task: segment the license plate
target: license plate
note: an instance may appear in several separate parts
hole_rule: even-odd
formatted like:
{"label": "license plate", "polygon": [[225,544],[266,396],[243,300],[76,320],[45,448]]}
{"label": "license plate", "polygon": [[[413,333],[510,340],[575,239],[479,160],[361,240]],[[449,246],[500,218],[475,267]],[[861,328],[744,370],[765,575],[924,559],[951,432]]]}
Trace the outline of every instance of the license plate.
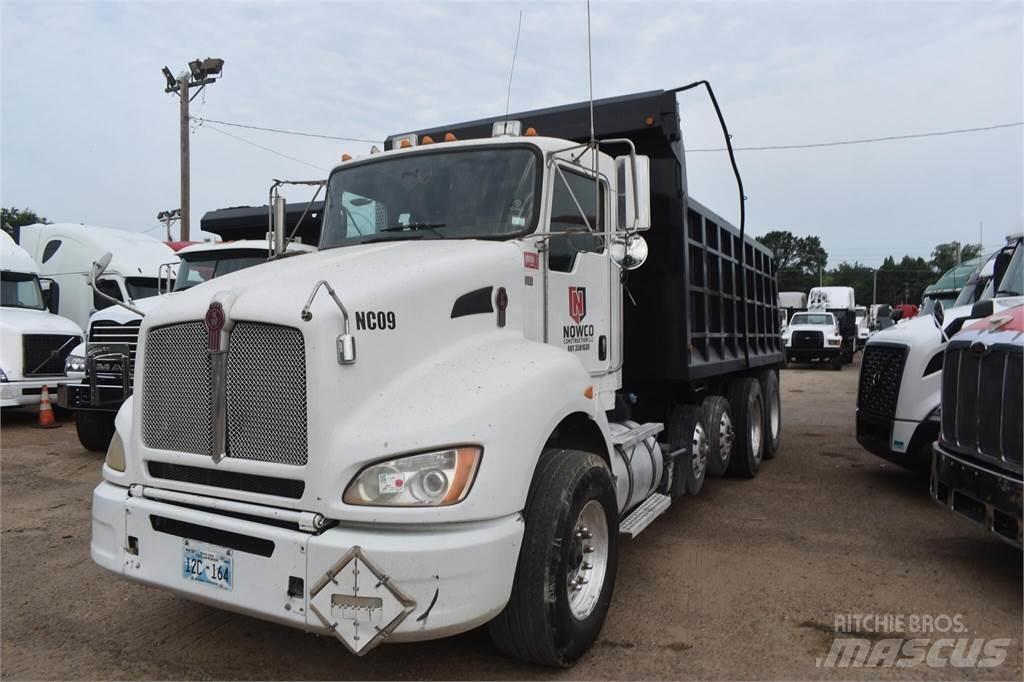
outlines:
{"label": "license plate", "polygon": [[188,580],[231,591],[234,579],[232,550],[192,540],[185,539],[182,554],[183,558],[182,565],[183,577]]}

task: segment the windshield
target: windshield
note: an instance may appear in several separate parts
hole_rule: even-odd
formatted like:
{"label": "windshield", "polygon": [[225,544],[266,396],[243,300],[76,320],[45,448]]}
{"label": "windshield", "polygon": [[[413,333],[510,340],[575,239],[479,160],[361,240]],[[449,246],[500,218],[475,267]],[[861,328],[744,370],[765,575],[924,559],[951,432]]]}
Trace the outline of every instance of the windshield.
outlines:
{"label": "windshield", "polygon": [[531,149],[511,147],[483,147],[454,151],[421,152],[360,163],[334,171],[329,180],[320,248],[326,248],[393,239],[486,238],[506,238],[531,231],[536,223],[539,200],[538,154]]}
{"label": "windshield", "polygon": [[181,255],[173,291],[181,291],[214,278],[267,262],[267,252],[262,250],[218,250],[215,251]]}
{"label": "windshield", "polygon": [[159,280],[155,278],[139,277],[129,277],[125,279],[126,287],[129,297],[134,300],[155,296],[159,294]]}
{"label": "windshield", "polygon": [[825,314],[810,314],[800,313],[793,316],[790,323],[792,325],[833,325],[834,321],[831,315]]}
{"label": "windshield", "polygon": [[38,278],[35,274],[4,271],[0,280],[0,301],[4,307],[12,307],[39,310],[45,310],[41,289]]}
{"label": "windshield", "polygon": [[999,285],[998,295],[1017,296],[1024,295],[1024,247],[1019,242]]}

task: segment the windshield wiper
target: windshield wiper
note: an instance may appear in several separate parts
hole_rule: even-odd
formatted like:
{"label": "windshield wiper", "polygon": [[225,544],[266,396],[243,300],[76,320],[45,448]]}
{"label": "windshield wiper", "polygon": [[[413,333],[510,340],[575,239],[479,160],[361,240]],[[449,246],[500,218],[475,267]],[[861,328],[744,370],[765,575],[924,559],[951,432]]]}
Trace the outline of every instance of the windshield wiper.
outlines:
{"label": "windshield wiper", "polygon": [[445,238],[436,228],[446,227],[446,223],[436,223],[413,222],[406,224],[398,224],[388,227],[382,228],[379,232],[390,232],[413,231],[429,230],[441,238]]}

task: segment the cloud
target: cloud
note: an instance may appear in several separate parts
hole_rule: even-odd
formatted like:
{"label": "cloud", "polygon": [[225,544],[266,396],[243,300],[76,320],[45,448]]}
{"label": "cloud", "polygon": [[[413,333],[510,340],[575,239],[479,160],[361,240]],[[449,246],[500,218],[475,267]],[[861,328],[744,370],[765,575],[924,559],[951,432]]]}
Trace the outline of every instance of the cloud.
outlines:
{"label": "cloud", "polygon": [[[0,201],[33,207],[52,218],[139,230],[154,226],[157,211],[178,206],[178,115],[176,98],[163,93],[162,65],[178,71],[195,57],[220,56],[226,60],[224,77],[193,102],[194,115],[264,126],[374,139],[405,130],[496,115],[504,109],[518,11],[523,10],[523,28],[511,91],[513,111],[553,106],[587,98],[586,6],[581,2],[540,3],[254,2],[196,3],[3,3],[0,31]],[[1014,3],[592,3],[592,10],[594,94],[599,97],[670,87],[706,77],[713,82],[736,142],[749,144],[799,143],[988,124],[1022,119],[1022,15]],[[989,243],[1021,225],[1022,135],[1020,130],[815,151],[740,153],[752,233],[778,228],[820,235],[827,249],[874,263],[890,251],[926,254],[937,241],[974,239],[981,220]],[[263,202],[271,178],[316,175],[313,169],[201,127],[192,132],[193,225],[207,209]],[[689,154],[690,189],[697,198],[726,216],[736,218],[736,189],[724,154]],[[344,152],[364,153],[369,145],[224,129],[238,136],[326,169]],[[686,146],[720,146],[721,132],[703,93],[680,96]]]}

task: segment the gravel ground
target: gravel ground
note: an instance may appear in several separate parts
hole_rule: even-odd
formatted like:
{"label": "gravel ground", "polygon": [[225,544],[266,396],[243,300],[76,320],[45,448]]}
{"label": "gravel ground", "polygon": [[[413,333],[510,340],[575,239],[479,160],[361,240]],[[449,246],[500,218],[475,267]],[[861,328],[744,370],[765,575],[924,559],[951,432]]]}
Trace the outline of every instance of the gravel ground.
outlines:
{"label": "gravel ground", "polygon": [[[710,479],[701,497],[681,500],[637,539],[625,543],[613,606],[596,647],[571,670],[556,671],[523,665],[498,655],[482,630],[436,642],[381,647],[362,658],[352,657],[335,641],[218,610],[116,578],[93,565],[89,557],[90,493],[99,479],[101,456],[81,449],[70,421],[53,430],[35,430],[33,414],[4,412],[0,463],[2,656],[0,675],[6,679],[219,679],[223,678],[484,679],[801,679],[1022,679],[1022,554],[940,509],[927,496],[927,481],[865,453],[853,438],[857,367],[839,373],[809,368],[783,371],[784,447],[754,481]],[[818,668],[832,645],[836,614],[959,615],[969,632],[949,637],[1012,638],[1004,664],[995,668],[928,667]],[[910,631],[867,638],[915,636]]]}

